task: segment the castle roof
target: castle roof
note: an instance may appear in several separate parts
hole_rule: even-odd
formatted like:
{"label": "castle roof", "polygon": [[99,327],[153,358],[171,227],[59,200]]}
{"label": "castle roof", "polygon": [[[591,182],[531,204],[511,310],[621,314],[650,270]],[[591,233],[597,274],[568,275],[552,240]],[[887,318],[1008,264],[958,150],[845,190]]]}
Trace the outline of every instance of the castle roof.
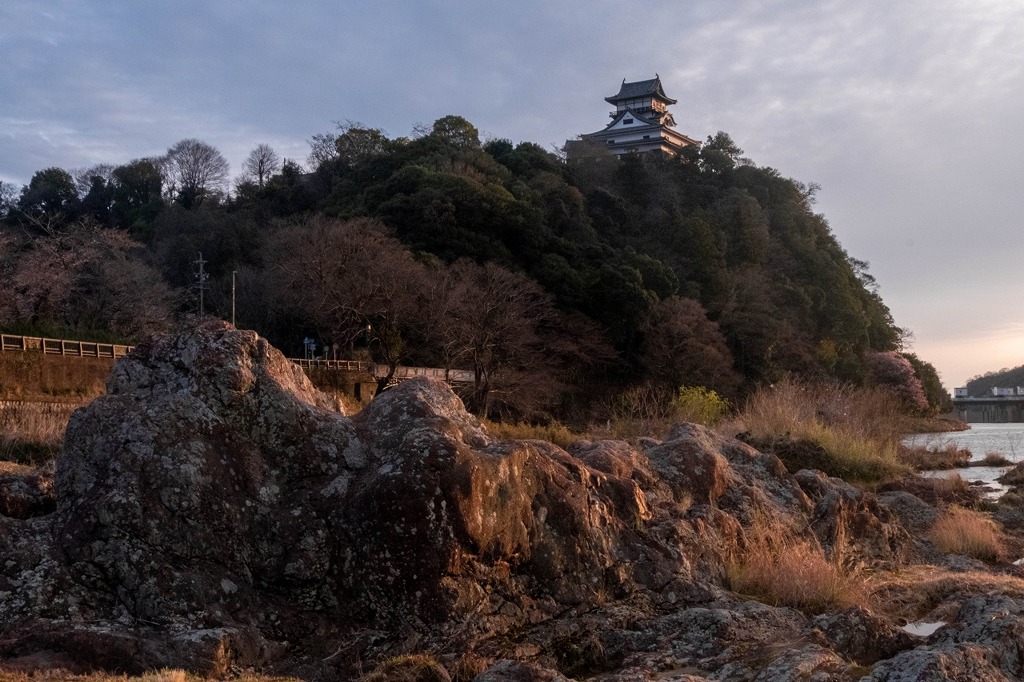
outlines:
{"label": "castle roof", "polygon": [[670,98],[665,94],[660,80],[660,76],[656,75],[655,79],[627,83],[624,78],[620,88],[619,93],[611,97],[604,98],[609,104],[616,104],[621,100],[649,97],[653,97],[659,99],[667,104],[674,104],[678,101]]}

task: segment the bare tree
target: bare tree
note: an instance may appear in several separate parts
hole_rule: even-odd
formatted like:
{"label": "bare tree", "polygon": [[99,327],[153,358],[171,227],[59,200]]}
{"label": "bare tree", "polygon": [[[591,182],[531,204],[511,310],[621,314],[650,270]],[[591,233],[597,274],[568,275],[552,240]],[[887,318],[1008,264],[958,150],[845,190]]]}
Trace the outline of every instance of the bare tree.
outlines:
{"label": "bare tree", "polygon": [[75,183],[76,189],[80,198],[84,198],[92,189],[94,182],[93,178],[100,178],[106,183],[110,183],[115,167],[111,164],[98,164],[91,167],[72,170],[71,173]]}
{"label": "bare tree", "polygon": [[448,332],[455,336],[474,373],[474,388],[470,399],[471,407],[482,414],[487,414],[500,407],[507,407],[521,412],[528,395],[532,393],[531,388],[544,383],[535,379],[553,375],[552,357],[541,335],[542,326],[553,324],[555,315],[551,300],[538,283],[525,275],[511,271],[491,262],[481,265],[463,259],[451,266],[457,304],[450,309],[451,325]]}
{"label": "bare tree", "polygon": [[733,366],[733,358],[717,324],[709,320],[703,307],[694,299],[672,296],[654,304],[641,323],[640,330],[644,338],[641,361],[654,381],[672,396],[680,386],[704,386],[732,396],[740,384],[740,378]]}
{"label": "bare tree", "polygon": [[7,218],[14,209],[17,200],[18,192],[15,185],[4,181],[0,181],[0,220]]}
{"label": "bare tree", "polygon": [[308,167],[314,170],[319,169],[321,165],[336,158],[338,154],[336,146],[337,135],[329,132],[314,134],[308,142],[310,146],[310,151],[307,160]]}
{"label": "bare tree", "polygon": [[254,148],[243,163],[243,176],[255,182],[259,187],[263,187],[266,181],[281,169],[281,159],[269,145],[262,143]]}
{"label": "bare tree", "polygon": [[267,245],[277,260],[278,289],[282,292],[284,304],[307,315],[315,324],[324,338],[351,350],[360,336],[365,339],[378,360],[389,367],[388,380],[407,351],[409,330],[420,313],[420,298],[424,269],[396,239],[388,235],[384,227],[371,220],[363,219],[344,222],[314,217],[309,223],[282,231]]}
{"label": "bare tree", "polygon": [[64,326],[106,330],[129,336],[162,328],[170,320],[174,297],[155,269],[144,261],[145,249],[120,230],[102,229],[82,220],[52,235],[33,238],[18,251],[3,259],[11,292],[0,314],[0,319],[55,323]]}
{"label": "bare tree", "polygon": [[169,149],[162,164],[165,177],[165,187],[169,193],[186,207],[196,206],[208,196],[221,194],[225,189],[229,172],[229,165],[227,161],[216,148],[197,139],[191,138],[179,141]]}

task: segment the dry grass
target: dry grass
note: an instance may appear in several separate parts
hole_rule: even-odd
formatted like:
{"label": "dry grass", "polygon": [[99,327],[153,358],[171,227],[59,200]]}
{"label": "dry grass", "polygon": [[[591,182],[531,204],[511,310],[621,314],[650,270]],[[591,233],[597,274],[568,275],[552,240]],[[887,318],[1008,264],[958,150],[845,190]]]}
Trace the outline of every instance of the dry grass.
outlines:
{"label": "dry grass", "polygon": [[55,456],[63,445],[64,435],[71,413],[84,403],[67,404],[63,403],[0,403],[0,459],[27,464],[38,464]]}
{"label": "dry grass", "polygon": [[966,449],[958,447],[955,443],[940,445],[926,444],[900,447],[899,456],[901,461],[918,471],[933,470],[941,470],[967,467],[973,453]]}
{"label": "dry grass", "polygon": [[543,440],[554,444],[564,449],[573,444],[586,439],[586,436],[575,433],[563,425],[556,423],[545,425],[533,425],[525,423],[517,423],[495,422],[487,420],[481,420],[488,434],[500,439],[535,440]]}
{"label": "dry grass", "polygon": [[887,392],[854,388],[837,384],[810,384],[794,381],[784,381],[754,393],[738,416],[753,442],[767,441],[812,444],[817,447],[796,449],[800,454],[816,451],[813,462],[787,461],[785,449],[776,453],[791,470],[801,467],[816,468],[851,482],[869,483],[896,479],[909,469],[898,457],[898,448],[901,435],[898,406]]}
{"label": "dry grass", "polygon": [[[86,674],[74,674],[62,669],[32,671],[31,673],[21,672],[12,672],[0,670],[0,682],[206,682],[215,678],[208,678],[191,674],[182,670],[168,669],[148,672],[138,676],[98,672]],[[231,678],[232,682],[301,682],[297,678],[259,675],[250,673]]]}
{"label": "dry grass", "polygon": [[857,570],[849,570],[840,565],[839,560],[830,560],[814,539],[788,537],[763,521],[758,521],[747,531],[745,546],[734,551],[726,564],[726,576],[729,589],[775,606],[789,606],[813,613],[819,613],[831,609],[866,603],[869,598],[863,578]]}
{"label": "dry grass", "polygon": [[384,661],[372,672],[359,678],[359,682],[446,682],[451,679],[446,669],[434,657],[424,654],[407,654],[393,657]]}
{"label": "dry grass", "polygon": [[931,529],[928,536],[938,549],[946,553],[964,555],[988,562],[997,562],[1005,559],[1004,537],[1002,532],[991,518],[983,513],[959,507],[953,506],[948,508]]}
{"label": "dry grass", "polygon": [[999,467],[1010,466],[1014,463],[1005,456],[1005,455],[999,452],[987,452],[980,462],[976,463],[972,463],[972,465],[981,466]]}
{"label": "dry grass", "polygon": [[914,475],[877,486],[876,492],[901,491],[911,493],[931,506],[943,506],[956,505],[964,507],[975,507],[981,502],[981,492],[960,476],[958,472],[952,472],[950,476],[940,477],[926,477]]}
{"label": "dry grass", "polygon": [[878,573],[871,576],[867,583],[873,603],[888,616],[894,618],[903,618],[909,621],[917,620],[929,614],[939,605],[951,601],[961,601],[975,596],[996,593],[1024,599],[1024,579],[1000,573],[954,571],[938,566],[925,564],[903,566],[899,571]]}
{"label": "dry grass", "polygon": [[102,395],[114,361],[110,359],[70,357],[37,353],[0,352],[0,398],[18,400],[61,400],[66,399],[77,400]]}

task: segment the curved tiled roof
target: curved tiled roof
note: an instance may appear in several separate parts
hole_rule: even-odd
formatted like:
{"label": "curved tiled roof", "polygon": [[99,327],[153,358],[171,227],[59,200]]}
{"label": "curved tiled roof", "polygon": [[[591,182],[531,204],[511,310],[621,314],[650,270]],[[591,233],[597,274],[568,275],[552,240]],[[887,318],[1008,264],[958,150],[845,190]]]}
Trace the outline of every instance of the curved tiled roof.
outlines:
{"label": "curved tiled roof", "polygon": [[611,97],[605,98],[605,101],[614,104],[621,100],[646,97],[651,96],[661,100],[667,104],[674,104],[678,101],[670,98],[665,94],[660,80],[660,76],[657,76],[653,79],[627,83],[624,78],[620,88],[619,93]]}

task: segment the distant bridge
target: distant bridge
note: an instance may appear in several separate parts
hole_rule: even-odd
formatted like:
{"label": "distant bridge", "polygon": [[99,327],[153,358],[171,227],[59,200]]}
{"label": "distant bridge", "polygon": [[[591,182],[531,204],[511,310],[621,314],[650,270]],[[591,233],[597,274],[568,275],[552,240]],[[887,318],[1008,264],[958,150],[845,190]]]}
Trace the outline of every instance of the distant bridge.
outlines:
{"label": "distant bridge", "polygon": [[959,396],[953,398],[954,414],[960,420],[971,423],[1003,423],[1024,422],[1024,395],[992,395],[977,398],[973,397]]}

